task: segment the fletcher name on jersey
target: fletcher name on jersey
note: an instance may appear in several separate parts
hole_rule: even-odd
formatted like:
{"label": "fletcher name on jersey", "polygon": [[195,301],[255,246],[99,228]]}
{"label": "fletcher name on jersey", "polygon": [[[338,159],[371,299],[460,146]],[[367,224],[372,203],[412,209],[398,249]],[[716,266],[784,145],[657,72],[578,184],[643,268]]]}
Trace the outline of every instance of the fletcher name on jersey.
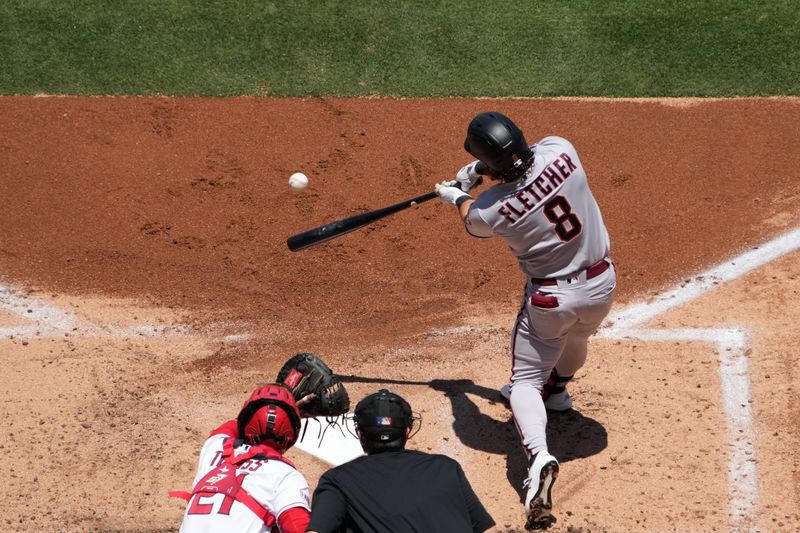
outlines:
{"label": "fletcher name on jersey", "polygon": [[[566,153],[562,153],[558,158],[545,168],[542,172],[515,194],[513,199],[506,202],[497,210],[507,218],[510,223],[514,223],[530,211],[537,209],[548,195],[566,179],[571,175],[573,170],[577,168],[570,157]],[[511,200],[516,200],[519,205],[515,207],[515,203]],[[536,145],[531,147],[535,153]]]}
{"label": "fletcher name on jersey", "polygon": [[589,188],[586,174],[573,145],[563,137],[549,136],[530,146],[533,156],[533,164],[528,167],[523,178],[514,181],[497,183],[482,193],[470,206],[464,221],[468,232],[475,237],[489,237],[496,235],[503,239],[519,262],[520,268],[527,276],[535,278],[550,278],[567,277],[598,262],[609,255],[610,242],[599,207]]}

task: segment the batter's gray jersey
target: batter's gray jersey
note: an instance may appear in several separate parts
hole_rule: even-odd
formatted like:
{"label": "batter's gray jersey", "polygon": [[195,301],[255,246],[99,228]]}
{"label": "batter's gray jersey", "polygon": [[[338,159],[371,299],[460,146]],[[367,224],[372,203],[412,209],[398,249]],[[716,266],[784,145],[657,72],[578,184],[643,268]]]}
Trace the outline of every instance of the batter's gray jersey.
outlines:
{"label": "batter's gray jersey", "polygon": [[497,184],[480,194],[470,208],[465,221],[466,230],[475,237],[501,236],[518,260],[521,270],[530,278],[568,278],[609,256],[610,242],[598,205],[589,188],[585,171],[572,144],[564,138],[549,135],[533,146],[534,160],[523,178],[510,183]]}

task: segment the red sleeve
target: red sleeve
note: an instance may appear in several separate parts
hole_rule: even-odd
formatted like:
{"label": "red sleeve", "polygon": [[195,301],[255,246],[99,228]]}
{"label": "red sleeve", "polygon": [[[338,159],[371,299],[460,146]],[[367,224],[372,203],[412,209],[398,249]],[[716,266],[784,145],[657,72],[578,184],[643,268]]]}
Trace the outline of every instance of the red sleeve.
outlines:
{"label": "red sleeve", "polygon": [[238,438],[238,423],[236,419],[232,419],[222,424],[217,428],[212,431],[209,436],[210,437],[217,435],[225,435],[231,437]]}
{"label": "red sleeve", "polygon": [[310,520],[310,514],[308,510],[302,507],[293,507],[280,514],[278,521],[280,528],[283,533],[305,533]]}

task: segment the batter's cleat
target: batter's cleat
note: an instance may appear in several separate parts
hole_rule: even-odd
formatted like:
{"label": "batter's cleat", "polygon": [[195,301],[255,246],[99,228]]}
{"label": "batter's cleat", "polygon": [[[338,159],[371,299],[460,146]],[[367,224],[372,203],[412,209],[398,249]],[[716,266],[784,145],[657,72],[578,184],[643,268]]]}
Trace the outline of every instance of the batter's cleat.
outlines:
{"label": "batter's cleat", "polygon": [[570,410],[573,405],[572,399],[566,388],[563,392],[550,395],[544,402],[546,409],[558,412],[562,412]]}
{"label": "batter's cleat", "polygon": [[511,388],[510,384],[504,384],[500,390],[500,393],[503,398],[508,402],[510,402],[510,388]]}
{"label": "batter's cleat", "polygon": [[[546,409],[549,410],[559,412],[563,412],[571,409],[573,405],[572,399],[566,388],[563,392],[550,395],[544,402]],[[500,391],[501,396],[508,402],[510,402],[510,384],[504,384]]]}
{"label": "batter's cleat", "polygon": [[538,529],[545,529],[554,522],[551,512],[552,506],[551,489],[558,475],[559,467],[558,461],[546,451],[540,451],[535,457],[529,471],[529,476],[523,484],[523,488],[528,488],[525,501],[526,519],[525,529],[529,530]]}

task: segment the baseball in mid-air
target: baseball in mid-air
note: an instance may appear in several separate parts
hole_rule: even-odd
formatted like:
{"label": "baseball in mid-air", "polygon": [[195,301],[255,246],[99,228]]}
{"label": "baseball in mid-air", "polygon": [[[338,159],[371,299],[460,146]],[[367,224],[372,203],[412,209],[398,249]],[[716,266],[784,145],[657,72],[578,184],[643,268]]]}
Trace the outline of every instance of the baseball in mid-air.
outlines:
{"label": "baseball in mid-air", "polygon": [[303,190],[307,187],[309,182],[308,178],[305,174],[298,172],[291,174],[289,181],[289,186],[293,189],[298,191]]}

